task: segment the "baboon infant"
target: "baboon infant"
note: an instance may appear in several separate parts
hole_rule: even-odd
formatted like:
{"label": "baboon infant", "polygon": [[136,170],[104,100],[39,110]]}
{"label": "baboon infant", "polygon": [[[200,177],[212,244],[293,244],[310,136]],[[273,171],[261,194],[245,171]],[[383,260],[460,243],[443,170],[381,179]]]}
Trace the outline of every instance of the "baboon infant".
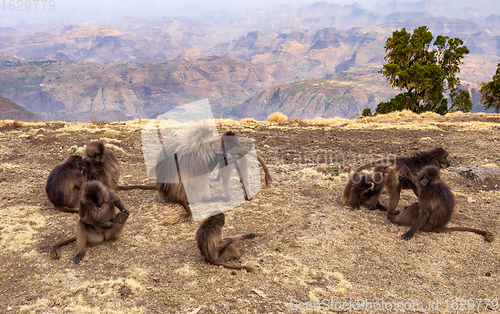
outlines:
{"label": "baboon infant", "polygon": [[370,210],[379,209],[385,211],[388,209],[379,202],[380,195],[383,191],[385,186],[384,183],[385,176],[387,176],[387,172],[380,171],[382,172],[372,172],[368,173],[362,172],[354,172],[344,190],[343,195],[343,201],[351,206],[355,209],[359,209],[359,205],[368,204]]}
{"label": "baboon infant", "polygon": [[257,237],[258,235],[254,233],[249,233],[235,236],[223,239],[223,228],[225,221],[225,216],[223,212],[204,219],[196,233],[196,241],[201,254],[205,258],[206,262],[216,265],[222,266],[231,269],[245,269],[249,272],[254,273],[258,272],[258,268],[249,265],[239,266],[230,265],[225,262],[231,259],[237,259],[242,256],[243,250],[237,250],[235,243],[243,239],[252,239]]}

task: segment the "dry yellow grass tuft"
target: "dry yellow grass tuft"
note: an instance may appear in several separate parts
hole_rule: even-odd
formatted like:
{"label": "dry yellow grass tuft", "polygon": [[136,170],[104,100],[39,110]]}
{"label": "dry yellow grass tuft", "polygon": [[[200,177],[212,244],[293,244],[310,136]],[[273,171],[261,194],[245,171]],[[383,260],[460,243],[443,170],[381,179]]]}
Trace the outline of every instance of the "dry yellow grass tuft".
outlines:
{"label": "dry yellow grass tuft", "polygon": [[138,280],[145,279],[147,276],[147,274],[145,270],[141,268],[137,267],[138,268],[133,269],[131,273],[131,277]]}
{"label": "dry yellow grass tuft", "polygon": [[98,139],[101,141],[105,141],[103,142],[108,143],[121,144],[122,142],[122,140],[106,137],[102,137]]}
{"label": "dry yellow grass tuft", "polygon": [[173,271],[178,275],[188,277],[193,277],[197,275],[197,272],[191,268],[190,264],[185,264],[184,266]]}
{"label": "dry yellow grass tuft", "polygon": [[[475,122],[469,122],[453,123],[453,125],[457,125],[461,128],[458,130],[464,132],[477,131],[492,131],[497,128],[497,123],[483,122],[473,121]],[[452,125],[452,123],[446,122],[445,121],[444,125]]]}
{"label": "dry yellow grass tuft", "polygon": [[57,289],[43,298],[40,298],[35,302],[20,307],[20,312],[38,313],[41,309],[58,308],[59,312],[90,313],[143,313],[147,312],[144,307],[131,305],[127,300],[136,298],[144,294],[146,288],[140,280],[148,280],[144,270],[136,268],[130,274],[125,277],[119,277],[115,279],[101,280],[96,280],[92,278],[86,279],[81,276],[82,270],[78,269],[67,268],[52,274],[48,273],[42,281],[48,285],[57,286]]}
{"label": "dry yellow grass tuft", "polygon": [[418,116],[417,114],[409,110],[405,110],[407,109],[404,110],[391,112],[387,114],[378,115],[374,116],[374,118],[383,119],[395,119],[410,118]]}
{"label": "dry yellow grass tuft", "polygon": [[426,112],[424,112],[420,114],[419,115],[420,118],[432,118],[438,117],[442,116],[434,112],[428,111]]}
{"label": "dry yellow grass tuft", "polygon": [[36,309],[49,308],[51,302],[49,299],[45,298],[39,298],[41,299],[37,299],[35,304],[29,305],[24,305],[20,307],[20,311],[21,313],[32,312],[36,310]]}
{"label": "dry yellow grass tuft", "polygon": [[68,133],[83,132],[81,131],[88,133],[96,133],[100,131],[100,129],[98,126],[87,123],[75,122],[77,123],[67,124],[64,127],[64,131]]}
{"label": "dry yellow grass tuft", "polygon": [[462,116],[465,114],[461,111],[452,111],[454,112],[450,112],[446,114],[445,113],[445,117],[451,117]]}
{"label": "dry yellow grass tuft", "polygon": [[1,168],[6,169],[11,169],[20,168],[20,166],[15,164],[6,163],[2,163],[1,166]]}
{"label": "dry yellow grass tuft", "polygon": [[242,124],[249,124],[258,123],[258,121],[252,118],[243,118],[245,119],[241,119],[240,122]]}
{"label": "dry yellow grass tuft", "polygon": [[356,123],[356,120],[351,120],[343,118],[336,117],[332,118],[327,118],[317,117],[311,120],[304,120],[304,122],[310,124],[314,125],[333,126],[343,126],[350,125]]}
{"label": "dry yellow grass tuft", "polygon": [[106,145],[106,147],[110,148],[116,152],[118,152],[125,155],[126,154],[124,150],[120,147],[113,144],[107,142]]}
{"label": "dry yellow grass tuft", "polygon": [[[412,118],[436,118],[442,116],[434,112],[427,111],[420,114],[415,113],[409,110],[405,110],[400,111],[396,111],[385,114],[380,114],[370,117],[362,117],[356,120],[360,123],[365,123],[373,121],[382,120],[398,120]],[[452,115],[454,114],[446,114],[452,117],[459,114]]]}
{"label": "dry yellow grass tuft", "polygon": [[299,176],[301,181],[302,180],[322,180],[327,178],[328,177],[327,175],[312,168],[305,168],[296,172]]}
{"label": "dry yellow grass tuft", "polygon": [[279,123],[279,122],[283,122],[288,120],[288,117],[282,113],[280,112],[274,112],[267,117],[267,121]]}
{"label": "dry yellow grass tuft", "polygon": [[[241,124],[240,122],[232,119],[215,119],[215,123],[218,125],[222,125],[234,127],[235,126],[240,126]],[[212,120],[207,120],[206,123],[210,123],[211,121]]]}
{"label": "dry yellow grass tuft", "polygon": [[309,298],[311,302],[320,302],[319,295],[327,298],[331,295],[328,294],[345,294],[346,290],[352,289],[352,284],[348,281],[347,281],[342,273],[336,272],[324,271],[323,276],[329,280],[333,279],[338,281],[338,284],[335,286],[329,286],[325,289],[321,288],[315,288],[309,292]]}

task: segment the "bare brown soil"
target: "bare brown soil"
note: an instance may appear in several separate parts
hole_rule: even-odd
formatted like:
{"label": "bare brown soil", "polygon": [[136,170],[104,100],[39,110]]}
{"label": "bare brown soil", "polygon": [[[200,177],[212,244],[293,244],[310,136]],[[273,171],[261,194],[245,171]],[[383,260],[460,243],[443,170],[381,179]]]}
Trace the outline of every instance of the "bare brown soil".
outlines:
{"label": "bare brown soil", "polygon": [[[14,126],[12,121],[0,121],[0,296],[0,312],[67,313],[272,313],[291,312],[290,304],[296,305],[300,302],[356,302],[362,300],[393,305],[416,302],[417,312],[428,312],[429,303],[439,302],[439,312],[446,312],[446,300],[450,310],[453,299],[499,299],[500,253],[499,240],[487,244],[480,235],[464,232],[447,234],[419,233],[409,242],[399,239],[408,228],[391,224],[382,211],[354,210],[342,204],[341,195],[347,174],[337,172],[351,170],[367,160],[388,154],[405,155],[441,145],[450,152],[452,166],[481,165],[500,167],[500,115],[473,114],[442,117],[389,116],[378,119],[317,121],[287,121],[279,123],[218,121],[219,130],[235,129],[239,134],[252,138],[269,165],[274,181],[270,188],[263,187],[254,199],[226,213],[226,235],[255,231],[261,237],[243,242],[240,246],[246,250],[239,262],[259,266],[262,272],[254,274],[217,267],[204,263],[193,238],[199,222],[168,226],[158,225],[165,218],[183,209],[179,206],[164,203],[155,191],[120,191],[119,195],[131,213],[127,227],[120,239],[90,248],[82,262],[76,266],[71,260],[76,251],[74,243],[62,248],[61,260],[51,260],[47,253],[51,243],[74,234],[77,215],[54,211],[44,192],[45,181],[51,169],[70,154],[80,153],[88,140],[104,139],[118,155],[122,169],[121,184],[148,183],[141,150],[140,128],[146,121],[120,122],[105,124],[55,123],[26,123]],[[471,181],[451,172],[443,171],[443,177],[455,193],[457,204],[450,226],[467,226],[488,229],[498,237],[500,213],[500,180],[492,179],[482,182]],[[412,192],[403,191],[399,209],[417,200]],[[496,307],[476,301],[474,313],[491,312]],[[366,306],[358,309],[360,313],[372,312]]]}

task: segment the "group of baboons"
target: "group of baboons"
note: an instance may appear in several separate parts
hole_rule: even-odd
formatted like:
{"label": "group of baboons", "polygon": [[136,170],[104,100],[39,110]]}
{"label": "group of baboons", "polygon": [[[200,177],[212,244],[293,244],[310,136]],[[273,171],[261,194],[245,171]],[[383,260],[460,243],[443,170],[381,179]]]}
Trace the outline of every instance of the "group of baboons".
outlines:
{"label": "group of baboons", "polygon": [[[234,164],[245,192],[245,199],[249,200],[252,195],[249,190],[247,162],[245,156],[253,153],[243,148],[234,132],[228,131],[216,139],[220,146],[214,145],[213,133],[208,126],[203,125],[191,129],[163,147],[154,170],[158,182],[154,185],[133,185],[123,186],[119,185],[120,169],[116,155],[100,141],[94,141],[87,144],[82,157],[77,155],[70,156],[61,164],[56,166],[49,175],[46,185],[46,193],[50,201],[58,210],[66,212],[78,212],[80,219],[77,223],[76,236],[58,242],[51,247],[50,255],[54,260],[60,257],[59,247],[76,241],[78,251],[73,261],[78,264],[84,257],[87,244],[94,244],[109,240],[117,239],[121,235],[129,213],[115,191],[135,189],[157,190],[165,201],[182,205],[186,212],[165,221],[175,223],[192,219],[192,214],[189,202],[210,197],[207,174],[219,166],[219,176],[222,180],[225,199],[230,198],[230,173],[232,168],[226,166]],[[223,229],[225,218],[223,213],[218,213],[204,220],[197,232],[196,239],[200,252],[207,262],[233,269],[245,269],[250,272],[258,271],[254,266],[232,266],[224,262],[228,260],[240,257],[242,253],[236,249],[235,243],[240,240],[256,238],[257,234],[250,233],[223,239]],[[183,176],[200,179],[194,181],[194,194],[187,197]],[[254,152],[256,158],[264,169],[266,186],[270,185],[272,179],[264,159]],[[119,209],[117,214],[115,207]]]}
{"label": "group of baboons", "polygon": [[[371,210],[380,209],[388,212],[387,216],[390,221],[396,224],[411,226],[410,230],[400,237],[404,240],[410,240],[417,231],[449,232],[454,231],[468,231],[483,235],[488,242],[493,241],[493,235],[489,231],[466,227],[446,227],[453,213],[455,202],[454,196],[450,188],[441,178],[439,169],[449,167],[448,153],[442,148],[436,148],[428,151],[417,152],[414,156],[380,160],[367,164],[357,169],[350,178],[344,190],[343,201],[358,209],[361,204],[367,204]],[[418,201],[406,207],[403,212],[396,210],[402,189],[413,189]],[[381,192],[387,192],[389,200],[388,209],[379,202]],[[369,168],[371,172],[361,172]]]}
{"label": "group of baboons", "polygon": [[[47,180],[46,191],[49,200],[59,211],[78,212],[80,218],[77,224],[76,236],[56,243],[50,248],[50,256],[55,259],[60,257],[59,247],[75,241],[78,251],[73,261],[78,264],[84,257],[87,245],[115,239],[121,235],[129,214],[115,190],[145,189],[158,191],[165,201],[182,205],[186,212],[167,223],[174,223],[191,219],[192,213],[186,191],[180,173],[196,178],[200,177],[194,198],[204,199],[210,196],[207,175],[219,166],[218,179],[222,178],[225,197],[230,198],[229,185],[231,168],[226,166],[230,163],[235,165],[245,193],[245,199],[249,200],[247,165],[244,156],[251,153],[243,148],[234,132],[228,131],[216,139],[222,149],[215,149],[208,129],[202,125],[187,132],[164,147],[155,169],[157,180],[155,185],[119,186],[120,169],[116,155],[100,141],[88,142],[82,156],[72,155],[52,170]],[[417,153],[413,156],[379,160],[360,167],[351,176],[344,190],[343,201],[356,208],[366,203],[370,209],[388,210],[388,219],[393,223],[412,226],[401,238],[409,241],[418,230],[439,232],[454,231],[471,231],[484,236],[487,241],[493,241],[493,235],[487,231],[464,227],[447,227],[455,204],[454,197],[449,187],[440,177],[440,168],[449,167],[448,154],[442,147]],[[225,218],[223,213],[215,213],[201,223],[195,238],[201,254],[207,262],[233,269],[245,269],[251,273],[259,270],[254,266],[233,266],[226,263],[230,259],[239,258],[242,254],[234,244],[241,239],[252,239],[258,236],[255,232],[224,238],[223,229]],[[396,210],[402,189],[412,189],[419,200],[400,212]],[[272,180],[264,159],[254,153],[264,170],[266,187]],[[388,209],[380,203],[380,193],[387,193],[389,200]]]}

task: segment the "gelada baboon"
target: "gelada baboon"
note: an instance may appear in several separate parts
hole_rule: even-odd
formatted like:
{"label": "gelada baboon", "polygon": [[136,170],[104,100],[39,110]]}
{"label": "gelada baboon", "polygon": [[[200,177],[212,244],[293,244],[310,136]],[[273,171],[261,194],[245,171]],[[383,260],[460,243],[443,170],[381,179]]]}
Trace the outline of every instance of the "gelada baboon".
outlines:
{"label": "gelada baboon", "polygon": [[385,211],[388,209],[379,202],[380,195],[383,191],[384,187],[384,180],[388,173],[389,172],[373,172],[369,173],[363,172],[355,172],[351,177],[351,184],[347,184],[343,193],[343,201],[356,209],[359,209],[359,205],[368,204],[370,210],[380,209]]}
{"label": "gelada baboon", "polygon": [[50,173],[47,180],[45,190],[49,200],[55,207],[58,210],[66,212],[77,212],[78,210],[79,192],[84,180],[83,172],[83,160],[79,155],[74,155],[69,157],[62,163],[54,167]]}
{"label": "gelada baboon", "polygon": [[[241,157],[247,154],[251,154],[248,150],[242,149],[239,141],[233,132],[227,132],[219,139],[209,126],[199,125],[180,135],[163,149],[155,169],[157,184],[157,189],[165,201],[182,205],[186,212],[166,219],[160,224],[173,224],[185,221],[193,218],[189,202],[195,202],[210,199],[209,175],[217,165],[222,166],[227,162],[238,160],[239,167],[237,168],[241,179],[244,184],[246,195],[249,195],[248,172],[246,161]],[[228,168],[222,172],[224,193],[226,197],[230,197],[229,193],[230,185]],[[265,161],[259,155],[256,155],[265,172],[265,182],[268,186],[272,180]],[[197,178],[189,181],[190,200],[188,201],[184,185],[183,178]],[[214,143],[220,140],[223,144],[223,150],[214,148]]]}
{"label": "gelada baboon", "polygon": [[[80,194],[79,211],[80,220],[77,223],[77,229],[76,236],[59,242],[52,246],[49,253],[52,259],[58,259],[60,256],[59,247],[75,241],[75,239],[78,251],[73,260],[76,265],[82,260],[85,254],[87,245],[100,243],[104,241],[117,239],[123,231],[129,212],[124,206],[119,196],[112,190],[107,187],[100,181],[91,181],[83,184]],[[120,210],[116,213],[115,206]]]}
{"label": "gelada baboon", "polygon": [[235,245],[237,241],[244,239],[252,239],[257,237],[258,235],[254,233],[249,233],[235,236],[223,239],[223,229],[225,221],[225,216],[222,212],[204,219],[196,233],[196,241],[201,254],[205,259],[209,263],[231,269],[246,269],[248,272],[255,273],[259,270],[255,267],[246,265],[242,266],[236,266],[230,265],[224,262],[233,259],[237,259],[242,256],[243,250],[238,251]]}
{"label": "gelada baboon", "polygon": [[[463,231],[473,232],[484,236],[486,241],[493,242],[493,236],[490,232],[473,228],[465,227],[447,227],[446,225],[450,220],[454,209],[455,201],[454,196],[449,187],[440,177],[439,168],[432,166],[428,166],[423,168],[417,177],[418,187],[418,202],[411,205],[398,215],[388,215],[388,217],[394,224],[408,225],[412,226],[409,231],[401,236],[402,240],[410,240],[418,230],[440,232]],[[401,174],[401,180],[406,181],[410,184],[416,185],[409,177]]]}
{"label": "gelada baboon", "polygon": [[84,175],[86,181],[91,181],[98,180],[108,187],[113,190],[117,189],[120,173],[120,169],[117,158],[114,152],[106,147],[102,141],[92,141],[87,144],[84,153]]}
{"label": "gelada baboon", "polygon": [[[428,151],[418,152],[413,156],[407,157],[397,157],[393,159],[385,158],[367,164],[357,169],[356,172],[360,172],[363,170],[374,167],[376,172],[385,172],[387,171],[386,167],[389,167],[389,173],[384,179],[384,185],[389,198],[388,214],[396,214],[400,213],[396,209],[399,202],[401,190],[404,189],[412,189],[416,193],[417,192],[415,187],[401,181],[399,179],[400,174],[403,174],[409,177],[413,180],[418,174],[423,167],[431,165],[441,168],[449,167],[450,163],[447,158],[449,154],[442,148],[435,148]],[[352,185],[352,180],[349,180],[348,185]]]}

